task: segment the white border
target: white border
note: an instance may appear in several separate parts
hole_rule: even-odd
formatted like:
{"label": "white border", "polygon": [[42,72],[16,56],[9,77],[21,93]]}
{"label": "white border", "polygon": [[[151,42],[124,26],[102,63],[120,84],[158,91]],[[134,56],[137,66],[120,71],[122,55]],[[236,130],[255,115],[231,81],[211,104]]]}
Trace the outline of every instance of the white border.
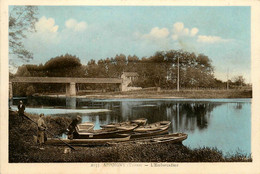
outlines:
{"label": "white border", "polygon": [[[168,0],[154,0],[150,1],[146,0],[142,0],[138,1],[134,0],[96,0],[98,1],[90,0],[76,0],[72,1],[64,0],[47,0],[43,1],[35,0],[9,0],[11,1],[3,0],[1,2],[1,70],[1,98],[0,102],[1,106],[1,152],[0,150],[1,158],[0,173],[6,174],[25,173],[27,174],[32,173],[42,174],[41,173],[121,173],[200,173],[260,173],[260,136],[259,132],[260,128],[259,99],[260,69],[260,44],[259,40],[260,26],[260,1],[239,0],[205,1],[186,0],[182,1],[178,0],[174,1]],[[103,163],[99,163],[101,167],[96,168],[90,167],[91,163],[28,163],[16,164],[8,163],[8,83],[9,85],[8,76],[8,5],[65,5],[70,6],[74,5],[105,6],[251,6],[251,38],[252,72],[251,76],[253,85],[252,114],[252,151],[253,163],[172,163],[174,164],[178,164],[178,167],[151,167],[151,164],[153,163],[140,163],[143,164],[148,164],[150,167],[103,167]],[[125,165],[129,163],[115,163]]]}

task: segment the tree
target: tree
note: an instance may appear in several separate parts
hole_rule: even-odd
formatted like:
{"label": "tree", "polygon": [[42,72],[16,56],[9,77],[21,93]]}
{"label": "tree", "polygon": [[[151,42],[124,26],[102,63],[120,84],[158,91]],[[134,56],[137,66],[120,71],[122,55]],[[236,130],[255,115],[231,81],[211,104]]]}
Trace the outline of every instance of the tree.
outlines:
{"label": "tree", "polygon": [[[27,62],[33,58],[33,54],[28,50],[24,47],[23,40],[29,32],[34,32],[36,31],[35,26],[35,24],[38,20],[37,16],[38,10],[39,9],[35,6],[13,6],[15,7],[11,7],[9,15],[9,54],[15,55],[16,56],[23,61]],[[10,63],[12,66],[16,66],[15,65],[14,61],[10,59]]]}
{"label": "tree", "polygon": [[85,67],[83,66],[82,65],[79,58],[75,56],[73,56],[69,54],[65,54],[65,55],[58,56],[54,58],[52,58],[48,61],[46,62],[42,68],[48,77],[83,77],[85,74]]}
{"label": "tree", "polygon": [[26,96],[32,96],[35,92],[35,90],[33,86],[31,85],[27,87],[26,92]]}
{"label": "tree", "polygon": [[233,79],[233,84],[236,86],[244,86],[245,84],[245,80],[243,76],[235,76]]}
{"label": "tree", "polygon": [[[20,66],[17,71],[15,75],[15,76],[19,78],[20,77],[85,77],[86,69],[80,62],[80,59],[75,56],[73,56],[69,54],[65,54],[65,55],[58,56],[54,58],[52,58],[43,65],[42,64],[38,65],[31,65],[29,64]],[[65,85],[55,84],[34,84],[29,88],[28,89],[29,85],[23,85],[19,84],[19,88],[16,87],[18,86],[14,86],[14,91],[19,95],[29,95],[33,94],[36,90],[44,92],[44,91],[53,92],[60,92],[65,91]]]}
{"label": "tree", "polygon": [[179,58],[180,70],[180,86],[189,88],[190,87],[211,87],[214,83],[214,79],[213,68],[211,64],[211,60],[207,56],[200,54],[198,55],[181,50],[171,50],[164,52],[166,51],[157,52],[152,56],[148,58],[143,58],[140,62],[141,66],[139,67],[137,71],[139,75],[139,85],[143,87],[148,87],[155,86],[165,88],[175,88],[177,83],[177,70],[178,60]]}

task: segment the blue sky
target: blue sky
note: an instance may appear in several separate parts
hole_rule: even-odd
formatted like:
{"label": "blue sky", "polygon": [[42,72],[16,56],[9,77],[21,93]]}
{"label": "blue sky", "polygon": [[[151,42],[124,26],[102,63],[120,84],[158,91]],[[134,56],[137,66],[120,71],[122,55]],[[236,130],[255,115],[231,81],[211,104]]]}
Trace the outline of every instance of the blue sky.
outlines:
{"label": "blue sky", "polygon": [[25,46],[34,53],[34,59],[28,63],[33,64],[44,63],[51,58],[68,53],[76,56],[81,59],[82,64],[86,64],[90,59],[104,59],[108,57],[113,57],[117,54],[136,55],[140,58],[152,56],[156,51],[165,51],[173,49],[182,49],[192,52],[205,54],[210,58],[215,69],[215,76],[222,80],[226,80],[228,70],[230,77],[242,75],[246,78],[246,82],[251,82],[250,77],[251,63],[250,46],[250,7],[227,7],[163,6],[57,6],[39,6],[39,20],[36,25],[37,33],[30,33],[25,41]]}

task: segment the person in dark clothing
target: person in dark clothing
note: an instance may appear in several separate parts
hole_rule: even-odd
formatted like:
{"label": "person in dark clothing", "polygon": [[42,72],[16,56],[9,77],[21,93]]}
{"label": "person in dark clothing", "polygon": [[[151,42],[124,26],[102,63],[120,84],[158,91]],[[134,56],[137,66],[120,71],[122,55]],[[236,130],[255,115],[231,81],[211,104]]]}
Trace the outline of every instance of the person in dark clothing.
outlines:
{"label": "person in dark clothing", "polygon": [[67,135],[68,133],[68,138],[71,139],[73,139],[73,134],[76,130],[77,123],[78,124],[79,124],[81,120],[81,116],[78,115],[77,117],[73,119],[67,130],[68,131]]}
{"label": "person in dark clothing", "polygon": [[18,106],[18,114],[23,120],[24,118],[23,119],[24,116],[25,106],[21,100]]}

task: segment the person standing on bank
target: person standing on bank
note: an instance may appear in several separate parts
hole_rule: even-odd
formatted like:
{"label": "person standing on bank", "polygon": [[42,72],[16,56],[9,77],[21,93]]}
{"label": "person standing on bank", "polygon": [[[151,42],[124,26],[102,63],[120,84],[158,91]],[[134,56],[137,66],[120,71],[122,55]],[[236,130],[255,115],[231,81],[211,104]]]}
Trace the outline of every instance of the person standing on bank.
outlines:
{"label": "person standing on bank", "polygon": [[43,119],[44,114],[40,114],[40,116],[37,122],[38,128],[38,136],[37,136],[40,148],[41,150],[45,149],[43,147],[44,142],[45,142],[44,138],[45,134],[45,131],[47,127],[44,120]]}
{"label": "person standing on bank", "polygon": [[25,106],[21,100],[18,106],[18,112],[19,118],[20,116],[23,120],[24,118],[24,114]]}

